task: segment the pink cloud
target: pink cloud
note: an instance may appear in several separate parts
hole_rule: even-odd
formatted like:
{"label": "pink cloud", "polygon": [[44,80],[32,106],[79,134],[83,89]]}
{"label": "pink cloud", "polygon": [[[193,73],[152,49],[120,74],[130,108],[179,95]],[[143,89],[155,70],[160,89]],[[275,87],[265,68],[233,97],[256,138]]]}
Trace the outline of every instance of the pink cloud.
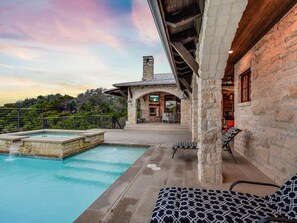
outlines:
{"label": "pink cloud", "polygon": [[4,18],[9,22],[9,26],[3,26],[0,21],[0,27],[3,27],[0,33],[3,35],[7,35],[7,33],[18,35],[25,39],[25,38],[42,43],[57,45],[75,45],[99,43],[107,45],[114,48],[120,48],[122,44],[121,44],[120,40],[113,35],[113,30],[118,25],[113,16],[108,13],[107,6],[104,1],[88,0],[62,0],[64,1],[54,0],[49,2],[46,6],[38,8],[27,8],[20,5],[15,5],[12,10],[7,11]]}
{"label": "pink cloud", "polygon": [[140,39],[148,43],[155,43],[159,41],[159,38],[156,27],[153,20],[147,1],[141,0],[132,0],[133,5],[132,8],[131,16],[131,20],[136,29],[137,29]]}
{"label": "pink cloud", "polygon": [[39,58],[39,54],[35,51],[27,48],[23,48],[15,47],[14,45],[8,44],[0,44],[0,47],[1,53],[9,56],[12,57],[27,61],[35,61]]}

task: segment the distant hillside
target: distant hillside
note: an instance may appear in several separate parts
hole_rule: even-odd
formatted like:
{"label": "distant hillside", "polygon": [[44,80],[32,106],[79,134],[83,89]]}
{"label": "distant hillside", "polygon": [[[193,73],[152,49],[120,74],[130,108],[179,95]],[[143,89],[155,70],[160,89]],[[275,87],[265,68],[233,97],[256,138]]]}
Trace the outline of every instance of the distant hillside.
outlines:
{"label": "distant hillside", "polygon": [[55,115],[61,116],[61,115],[65,116],[79,113],[80,114],[84,114],[86,113],[95,115],[102,114],[111,114],[117,117],[126,115],[127,105],[126,101],[120,97],[112,97],[102,93],[103,88],[99,88],[95,89],[91,89],[86,92],[79,94],[76,98],[68,95],[54,94],[43,96],[39,96],[35,98],[30,98],[14,103],[10,103],[6,104],[1,108],[29,108],[44,109],[47,117]]}

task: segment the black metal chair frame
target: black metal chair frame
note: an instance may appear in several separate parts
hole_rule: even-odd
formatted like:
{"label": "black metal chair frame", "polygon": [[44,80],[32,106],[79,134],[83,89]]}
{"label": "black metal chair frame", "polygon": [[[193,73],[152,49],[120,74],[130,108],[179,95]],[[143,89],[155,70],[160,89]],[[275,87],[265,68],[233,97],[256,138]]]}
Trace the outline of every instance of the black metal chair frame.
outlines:
{"label": "black metal chair frame", "polygon": [[[241,181],[236,181],[230,185],[229,190],[232,191],[233,191],[233,189],[236,185],[244,183],[245,184],[249,184],[265,186],[269,186],[273,187],[280,188],[280,186],[275,184],[270,183],[256,182],[252,181],[248,181],[240,180]],[[264,218],[258,221],[258,223],[275,222],[282,222],[297,223],[297,220],[293,220],[284,218],[268,217],[266,218]]]}
{"label": "black metal chair frame", "polygon": [[226,131],[223,135],[222,137],[223,139],[223,148],[222,146],[223,150],[225,148],[224,152],[225,151],[227,151],[229,154],[233,159],[236,164],[237,164],[236,160],[234,156],[231,148],[229,144],[233,139],[234,141],[235,136],[240,132],[243,131],[239,129],[234,127],[232,127]]}

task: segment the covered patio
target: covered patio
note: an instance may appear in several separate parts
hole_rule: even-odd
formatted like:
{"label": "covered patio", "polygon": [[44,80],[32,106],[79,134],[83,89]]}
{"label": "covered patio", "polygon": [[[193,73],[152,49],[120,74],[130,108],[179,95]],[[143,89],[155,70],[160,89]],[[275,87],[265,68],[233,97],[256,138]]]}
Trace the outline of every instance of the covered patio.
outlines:
{"label": "covered patio", "polygon": [[235,139],[235,150],[237,151],[277,183],[282,183],[297,172],[296,157],[297,133],[296,129],[297,117],[297,110],[296,83],[297,79],[296,34],[297,25],[296,12],[296,1],[292,0],[276,1],[238,0],[234,1],[206,0],[148,0],[152,14],[179,89],[190,92],[191,100],[188,108],[191,112],[191,119],[192,141],[198,142],[198,182],[223,184],[222,165],[222,149],[221,130],[231,124],[243,131]]}

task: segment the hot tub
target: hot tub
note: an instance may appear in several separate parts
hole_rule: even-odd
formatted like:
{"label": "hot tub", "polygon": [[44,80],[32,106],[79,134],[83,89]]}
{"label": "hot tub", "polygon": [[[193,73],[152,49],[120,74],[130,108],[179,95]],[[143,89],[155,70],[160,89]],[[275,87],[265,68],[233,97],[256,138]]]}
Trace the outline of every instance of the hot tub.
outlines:
{"label": "hot tub", "polygon": [[20,155],[33,156],[62,159],[66,157],[94,147],[98,145],[104,141],[104,135],[105,131],[94,129],[84,131],[68,130],[58,130],[47,129],[43,130],[39,130],[6,134],[0,134],[0,153],[4,153]]}

